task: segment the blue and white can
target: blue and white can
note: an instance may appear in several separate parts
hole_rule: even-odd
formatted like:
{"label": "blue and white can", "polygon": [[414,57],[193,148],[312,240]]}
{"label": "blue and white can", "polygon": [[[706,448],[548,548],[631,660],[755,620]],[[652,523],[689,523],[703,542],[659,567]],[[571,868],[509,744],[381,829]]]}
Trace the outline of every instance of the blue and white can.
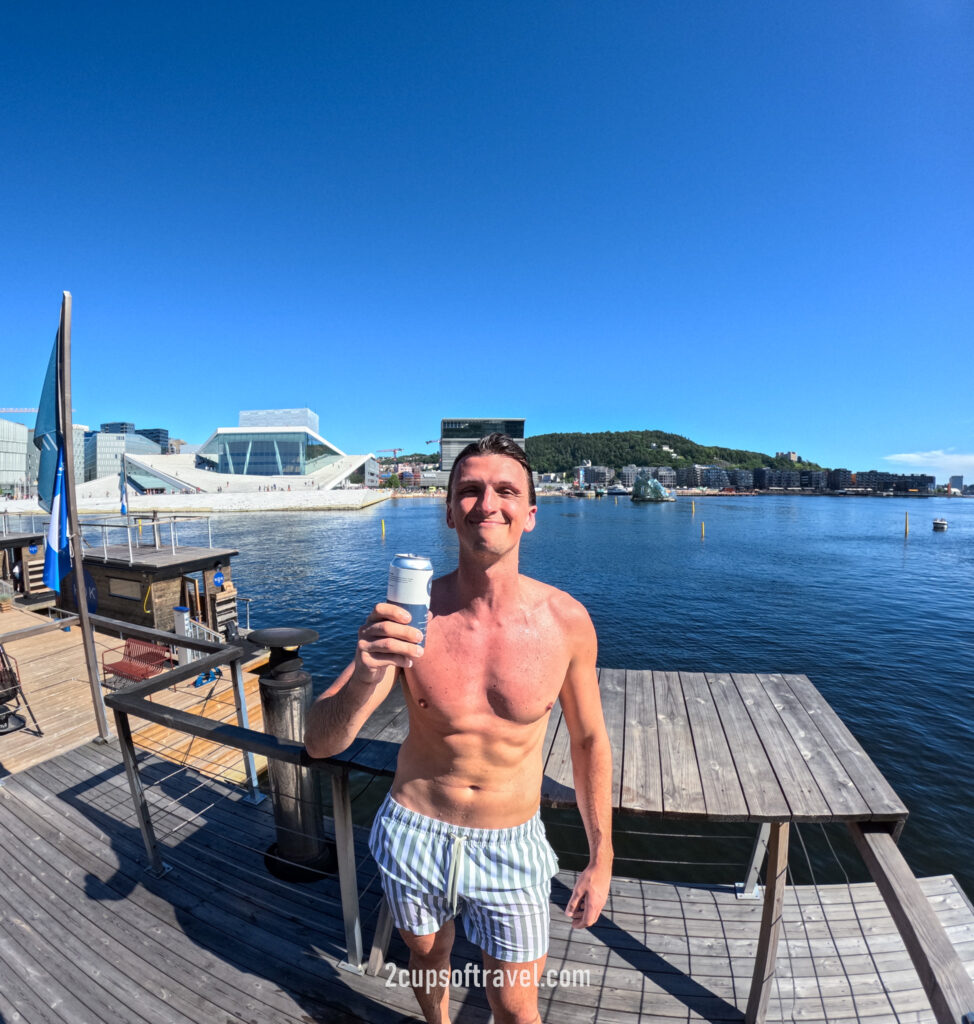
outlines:
{"label": "blue and white can", "polygon": [[433,574],[432,562],[427,558],[413,554],[396,554],[390,565],[387,592],[387,601],[402,607],[410,613],[412,626],[421,630],[423,634],[423,639],[419,646],[424,646],[425,642]]}

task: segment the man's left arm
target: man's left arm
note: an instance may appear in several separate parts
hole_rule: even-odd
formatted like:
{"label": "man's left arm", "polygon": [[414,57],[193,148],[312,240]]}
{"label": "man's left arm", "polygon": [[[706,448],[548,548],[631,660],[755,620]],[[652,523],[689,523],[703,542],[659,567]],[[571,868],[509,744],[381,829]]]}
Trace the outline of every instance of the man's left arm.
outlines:
{"label": "man's left arm", "polygon": [[572,656],[560,696],[565,723],[569,732],[573,774],[577,803],[587,836],[589,848],[589,863],[579,876],[566,909],[574,928],[590,927],[598,918],[607,899],[612,871],[612,764],[610,744],[604,721],[596,671],[597,640],[594,628],[586,611],[579,604],[571,617]]}

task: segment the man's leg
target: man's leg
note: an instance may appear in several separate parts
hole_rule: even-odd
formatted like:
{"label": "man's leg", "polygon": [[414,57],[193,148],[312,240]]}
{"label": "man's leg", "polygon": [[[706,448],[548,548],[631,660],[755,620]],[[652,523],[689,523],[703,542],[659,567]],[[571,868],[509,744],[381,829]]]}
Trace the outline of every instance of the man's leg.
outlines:
{"label": "man's leg", "polygon": [[499,960],[484,952],[483,956],[485,972],[486,993],[496,1024],[540,1024],[541,1020],[538,1009],[538,983],[544,968],[546,954],[535,960],[526,962],[508,962]]}
{"label": "man's leg", "polygon": [[400,933],[410,952],[409,967],[411,986],[421,1009],[428,1024],[449,1024],[449,984],[441,985],[441,980],[450,976],[450,954],[454,943],[455,925],[452,919],[446,921],[437,933],[419,936],[400,928]]}

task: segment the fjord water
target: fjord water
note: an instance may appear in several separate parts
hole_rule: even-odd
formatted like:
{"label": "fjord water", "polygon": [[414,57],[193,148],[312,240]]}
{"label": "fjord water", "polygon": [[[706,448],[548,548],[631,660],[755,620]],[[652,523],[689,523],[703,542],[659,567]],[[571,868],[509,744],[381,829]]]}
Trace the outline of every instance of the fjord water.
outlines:
{"label": "fjord water", "polygon": [[[588,607],[599,635],[601,666],[671,670],[805,673],[835,708],[912,811],[900,845],[917,874],[954,873],[974,896],[974,835],[970,827],[974,790],[970,758],[974,736],[974,500],[946,499],[767,496],[701,498],[657,505],[634,505],[627,499],[541,498],[537,528],[522,541],[521,570],[572,593]],[[442,499],[392,500],[359,512],[227,515],[213,519],[214,543],[240,549],[232,570],[239,593],[252,599],[252,626],[292,625],[316,628],[321,640],[303,651],[319,690],[350,660],[358,627],[373,603],[384,595],[389,561],[397,551],[429,555],[438,575],[454,567],[457,543],[444,521]],[[632,862],[619,862],[620,873],[638,874],[641,861],[707,859],[647,838],[622,851]],[[842,880],[827,843],[808,825],[803,830],[818,881]],[[722,829],[741,838],[728,858],[746,862],[752,826]],[[695,880],[719,880],[716,871],[693,867]],[[948,532],[933,533],[932,519],[948,518]],[[851,874],[858,859],[839,850]],[[793,862],[803,860],[798,840],[793,838]],[[651,862],[641,872],[659,875]],[[912,529],[904,537],[905,513]]]}

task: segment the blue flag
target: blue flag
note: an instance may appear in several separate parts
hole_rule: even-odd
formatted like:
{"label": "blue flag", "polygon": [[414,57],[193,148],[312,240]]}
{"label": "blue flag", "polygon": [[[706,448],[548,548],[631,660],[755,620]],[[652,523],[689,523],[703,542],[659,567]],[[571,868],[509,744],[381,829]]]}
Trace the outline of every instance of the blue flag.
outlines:
{"label": "blue flag", "polygon": [[58,338],[56,337],[50,358],[39,403],[33,440],[36,447],[40,449],[40,460],[38,476],[38,501],[45,512],[51,512],[61,441],[59,427],[57,370]]}
{"label": "blue flag", "polygon": [[71,571],[71,562],[68,541],[67,506],[64,482],[64,450],[58,449],[54,488],[50,503],[50,520],[46,542],[43,582],[48,587],[56,592],[60,592],[62,579]]}
{"label": "blue flag", "polygon": [[121,464],[119,479],[120,505],[120,515],[127,515],[127,492],[126,483],[125,458],[123,453]]}

